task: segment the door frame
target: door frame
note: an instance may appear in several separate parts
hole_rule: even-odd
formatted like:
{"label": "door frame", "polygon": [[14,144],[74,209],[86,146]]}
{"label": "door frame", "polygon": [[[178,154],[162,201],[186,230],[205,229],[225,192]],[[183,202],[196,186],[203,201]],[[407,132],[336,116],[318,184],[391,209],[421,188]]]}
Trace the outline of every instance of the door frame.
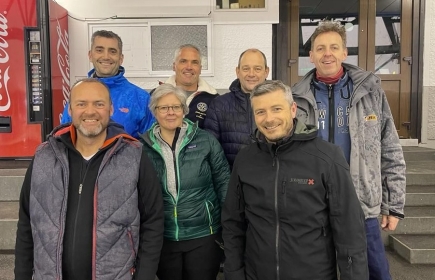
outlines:
{"label": "door frame", "polygon": [[[279,0],[279,23],[273,25],[273,40],[272,44],[273,48],[272,65],[272,79],[278,79],[291,86],[290,81],[291,75],[298,75],[298,71],[297,67],[291,67],[291,58],[298,58],[298,49],[294,47],[292,52],[290,46],[292,37],[299,36],[299,11],[297,8],[300,0]],[[411,76],[410,113],[410,119],[411,125],[409,133],[410,137],[421,141],[422,109],[423,85],[423,54],[425,10],[425,0],[414,0],[412,3],[412,19],[410,20],[412,24],[412,44],[411,51],[412,55]],[[367,54],[359,52],[359,64],[363,65],[367,58]],[[362,44],[367,44],[367,36],[361,36],[359,39],[359,50],[361,50]],[[362,30],[367,30],[368,22],[364,20],[360,20],[359,24]],[[360,1],[360,10],[365,11],[369,9],[361,9],[363,5],[368,5],[366,1]],[[292,21],[298,23],[292,25]]]}

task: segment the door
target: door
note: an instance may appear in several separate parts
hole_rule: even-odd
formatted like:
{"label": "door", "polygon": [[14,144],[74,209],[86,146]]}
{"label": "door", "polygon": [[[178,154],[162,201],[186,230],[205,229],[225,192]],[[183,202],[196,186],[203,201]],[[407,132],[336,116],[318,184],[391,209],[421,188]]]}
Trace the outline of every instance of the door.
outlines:
{"label": "door", "polygon": [[410,109],[411,77],[412,9],[412,0],[350,0],[346,1],[338,0],[291,0],[289,11],[290,15],[290,25],[289,32],[290,44],[289,77],[290,85],[296,84],[314,66],[309,59],[309,52],[311,48],[311,35],[320,21],[326,18],[340,21],[345,26],[347,33],[347,39],[348,57],[346,62],[375,73],[382,79],[382,86],[387,96],[400,138],[410,138]]}

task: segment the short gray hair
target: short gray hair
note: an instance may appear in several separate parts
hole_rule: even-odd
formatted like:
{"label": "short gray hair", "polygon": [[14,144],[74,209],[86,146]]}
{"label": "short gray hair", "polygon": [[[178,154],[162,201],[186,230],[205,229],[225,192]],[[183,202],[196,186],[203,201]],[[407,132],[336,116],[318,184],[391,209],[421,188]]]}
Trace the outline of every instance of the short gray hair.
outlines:
{"label": "short gray hair", "polygon": [[114,31],[102,30],[97,30],[92,34],[91,41],[91,49],[94,45],[96,36],[97,37],[100,37],[117,40],[118,44],[118,49],[119,47],[120,54],[122,54],[123,44],[122,40],[119,35],[113,32]]}
{"label": "short gray hair", "polygon": [[173,94],[178,98],[181,103],[183,107],[183,111],[184,115],[188,114],[189,110],[189,109],[186,102],[187,101],[187,97],[185,92],[181,87],[177,87],[172,85],[168,83],[164,83],[156,88],[152,94],[151,99],[149,104],[149,108],[153,115],[155,115],[155,110],[157,106],[158,101],[163,97],[169,94]]}
{"label": "short gray hair", "polygon": [[[262,83],[255,86],[250,95],[251,100],[255,97],[280,90],[285,94],[285,97],[289,103],[290,107],[294,102],[291,90],[291,88],[283,83],[282,81],[278,80],[267,80]],[[252,106],[252,101],[251,104]]]}
{"label": "short gray hair", "polygon": [[184,45],[180,45],[175,51],[174,54],[174,58],[173,62],[176,62],[179,56],[182,49],[186,48],[190,48],[195,49],[198,53],[200,58],[200,62],[202,65],[202,57],[200,49],[196,46],[192,44],[182,44]]}

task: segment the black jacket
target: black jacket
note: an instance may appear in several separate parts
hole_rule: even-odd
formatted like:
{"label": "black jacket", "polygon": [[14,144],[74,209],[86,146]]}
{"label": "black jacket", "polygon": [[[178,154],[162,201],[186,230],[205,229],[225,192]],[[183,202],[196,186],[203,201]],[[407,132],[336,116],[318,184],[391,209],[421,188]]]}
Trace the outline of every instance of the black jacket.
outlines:
{"label": "black jacket", "polygon": [[225,266],[225,276],[227,280],[263,279],[300,280],[337,280],[336,266],[337,262],[341,272],[341,280],[368,280],[364,218],[349,172],[349,167],[339,147],[317,138],[317,130],[297,122],[295,132],[290,138],[277,145],[264,142],[262,134],[257,133],[257,142],[240,151],[235,162],[222,215],[223,235],[226,259]]}
{"label": "black jacket", "polygon": [[[70,133],[64,133],[57,138],[62,142],[67,150],[69,169],[70,170],[65,227],[63,239],[62,268],[62,276],[64,280],[77,279],[92,279],[92,274],[93,222],[94,196],[94,187],[96,183],[97,175],[105,153],[115,144],[117,140],[113,141],[118,133],[125,133],[118,124],[111,123],[108,128],[107,145],[100,149],[89,161],[85,160],[75,148],[71,139]],[[138,194],[138,209],[140,213],[140,241],[136,264],[136,275],[142,279],[153,279],[159,259],[162,242],[163,226],[163,202],[161,194],[161,187],[153,166],[146,154],[142,151],[140,165],[139,180],[137,184]],[[19,219],[15,252],[15,279],[31,279],[33,264],[33,241],[29,205],[33,164],[33,160],[26,173],[21,192],[20,199]]]}
{"label": "black jacket", "polygon": [[255,127],[249,94],[247,94],[242,91],[239,79],[235,79],[230,86],[230,92],[215,98],[210,104],[203,128],[213,134],[218,140],[220,142],[231,168],[239,151],[253,142],[251,135],[253,134]]}

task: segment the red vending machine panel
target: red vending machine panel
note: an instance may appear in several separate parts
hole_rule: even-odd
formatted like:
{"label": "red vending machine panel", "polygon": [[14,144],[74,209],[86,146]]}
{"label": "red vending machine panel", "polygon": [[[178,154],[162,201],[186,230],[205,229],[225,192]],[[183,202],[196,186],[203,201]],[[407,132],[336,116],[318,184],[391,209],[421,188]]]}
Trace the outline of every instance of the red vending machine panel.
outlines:
{"label": "red vending machine panel", "polygon": [[68,17],[67,11],[53,0],[0,0],[0,159],[8,159],[31,158],[34,154],[36,148],[51,131],[53,127],[59,125],[62,111],[69,96]]}
{"label": "red vending machine panel", "polygon": [[27,70],[27,58],[26,51],[27,47],[25,39],[25,27],[37,27],[37,7],[36,0],[2,0],[0,3],[0,158],[12,158],[29,157],[33,155],[36,147],[41,142],[42,138],[41,124],[37,123],[31,123],[28,115]]}
{"label": "red vending machine panel", "polygon": [[63,110],[69,98],[70,92],[70,75],[69,52],[68,18],[68,11],[53,1],[49,1],[50,31],[51,74],[52,98],[52,110],[53,114],[52,118],[54,127],[59,126]]}

